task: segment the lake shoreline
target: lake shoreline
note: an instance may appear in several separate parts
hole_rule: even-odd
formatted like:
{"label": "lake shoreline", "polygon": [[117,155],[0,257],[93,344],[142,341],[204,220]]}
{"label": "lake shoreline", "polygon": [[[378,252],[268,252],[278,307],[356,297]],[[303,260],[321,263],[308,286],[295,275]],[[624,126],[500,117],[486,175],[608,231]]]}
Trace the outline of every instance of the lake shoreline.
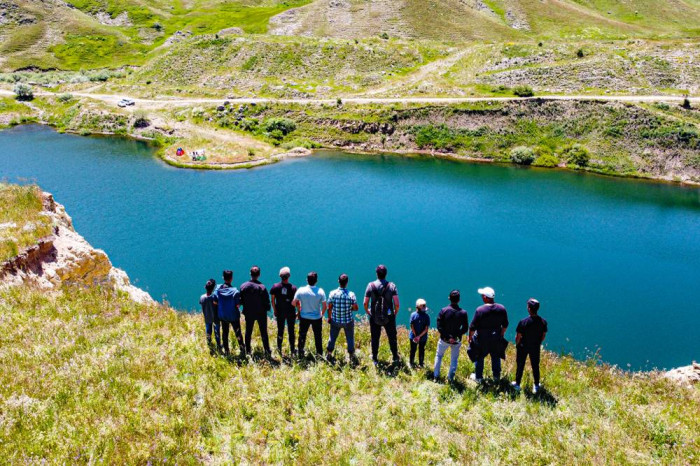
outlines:
{"label": "lake shoreline", "polygon": [[547,170],[555,170],[591,174],[599,176],[634,180],[673,185],[685,188],[700,188],[700,182],[688,180],[678,180],[671,177],[611,172],[588,167],[584,168],[575,168],[568,166],[547,167],[527,166],[505,161],[481,157],[475,157],[460,155],[453,152],[444,152],[432,150],[409,149],[405,150],[373,150],[359,149],[351,147],[327,146],[311,149],[298,147],[272,157],[248,162],[223,162],[199,164],[181,162],[163,153],[163,149],[156,139],[130,133],[124,134],[106,131],[94,131],[60,130],[57,126],[45,121],[31,121],[1,128],[0,131],[7,130],[19,125],[38,125],[50,127],[57,132],[89,137],[119,137],[148,143],[158,147],[157,157],[165,163],[176,168],[198,170],[229,170],[252,169],[271,165],[287,159],[309,157],[320,151],[334,151],[364,155],[387,155],[411,158],[418,156],[425,156],[462,163],[483,164],[490,164]]}

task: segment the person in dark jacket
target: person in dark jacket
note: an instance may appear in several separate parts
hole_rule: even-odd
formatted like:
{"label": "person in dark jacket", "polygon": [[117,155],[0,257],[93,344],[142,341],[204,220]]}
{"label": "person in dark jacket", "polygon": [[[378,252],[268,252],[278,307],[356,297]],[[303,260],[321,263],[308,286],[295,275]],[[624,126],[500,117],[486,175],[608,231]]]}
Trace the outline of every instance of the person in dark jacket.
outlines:
{"label": "person in dark jacket", "polygon": [[503,339],[509,323],[506,308],[502,305],[495,302],[495,291],[489,287],[478,289],[484,304],[477,308],[469,329],[469,343],[477,346],[480,354],[475,362],[475,372],[474,379],[480,384],[483,380],[484,360],[486,356],[491,356],[493,376],[495,380],[499,380],[501,371],[501,355],[503,355]]}
{"label": "person in dark jacket", "polygon": [[285,325],[287,326],[290,349],[290,355],[295,355],[295,334],[296,310],[292,304],[297,288],[288,281],[291,275],[290,267],[283,267],[279,273],[281,281],[273,285],[270,291],[272,309],[277,322],[277,349],[282,356],[282,349]]}
{"label": "person in dark jacket", "polygon": [[533,392],[535,395],[540,389],[540,375],[539,366],[541,345],[545,339],[548,328],[547,321],[537,314],[541,304],[536,299],[530,298],[527,303],[528,317],[520,321],[516,329],[516,361],[517,365],[516,374],[516,379],[512,384],[516,390],[520,390],[520,385],[522,378],[527,357],[529,356],[532,368],[534,381]]}
{"label": "person in dark jacket", "polygon": [[222,337],[224,354],[229,355],[229,326],[232,327],[235,333],[241,355],[245,355],[245,348],[241,330],[239,306],[240,304],[240,294],[237,288],[231,286],[233,275],[232,270],[224,270],[223,275],[224,283],[217,288],[214,294],[218,310],[218,315],[222,328]]}
{"label": "person in dark jacket", "polygon": [[205,294],[201,295],[199,302],[201,307],[205,323],[206,341],[213,355],[215,350],[212,341],[212,330],[214,334],[216,345],[216,351],[221,351],[220,322],[218,317],[218,313],[216,297],[214,294],[216,283],[214,279],[209,279],[205,285]]}
{"label": "person in dark jacket", "polygon": [[269,344],[267,328],[268,320],[267,312],[271,309],[270,297],[266,288],[259,280],[260,274],[260,268],[254,265],[250,270],[251,279],[240,286],[241,302],[246,323],[245,336],[245,346],[247,354],[252,354],[251,340],[254,324],[257,322],[266,356],[269,357],[271,354]]}
{"label": "person in dark jacket", "polygon": [[440,373],[443,356],[449,347],[451,351],[451,360],[448,375],[448,381],[453,381],[457,368],[462,336],[467,333],[469,326],[468,314],[459,306],[460,294],[459,290],[453,290],[449,295],[450,305],[442,309],[437,318],[437,328],[440,335],[437,348],[434,369],[434,378],[438,380]]}

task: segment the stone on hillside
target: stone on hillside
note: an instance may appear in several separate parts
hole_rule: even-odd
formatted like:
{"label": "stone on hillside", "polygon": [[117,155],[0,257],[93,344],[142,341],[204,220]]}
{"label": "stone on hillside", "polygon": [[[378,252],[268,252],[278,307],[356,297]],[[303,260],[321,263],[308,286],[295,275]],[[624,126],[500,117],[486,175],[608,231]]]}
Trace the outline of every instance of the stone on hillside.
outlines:
{"label": "stone on hillside", "polygon": [[676,382],[688,385],[692,385],[700,382],[700,364],[694,361],[691,365],[677,368],[666,372],[663,376]]}

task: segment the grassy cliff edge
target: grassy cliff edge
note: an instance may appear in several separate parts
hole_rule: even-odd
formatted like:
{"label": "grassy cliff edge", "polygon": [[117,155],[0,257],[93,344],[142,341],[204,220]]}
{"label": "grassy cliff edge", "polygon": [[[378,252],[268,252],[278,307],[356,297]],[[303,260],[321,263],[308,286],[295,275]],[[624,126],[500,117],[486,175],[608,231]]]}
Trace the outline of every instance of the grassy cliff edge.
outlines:
{"label": "grassy cliff edge", "polygon": [[[454,386],[432,382],[425,371],[371,367],[367,353],[370,332],[363,326],[358,331],[361,364],[354,369],[344,362],[270,362],[256,357],[253,361],[211,357],[204,342],[201,316],[178,312],[161,305],[141,305],[100,289],[68,289],[49,296],[22,286],[0,292],[0,401],[3,413],[0,434],[0,455],[9,462],[94,463],[103,458],[113,463],[277,462],[312,463],[388,462],[402,464],[458,462],[513,463],[698,463],[700,447],[700,390],[680,387],[655,373],[630,373],[592,361],[582,362],[546,351],[543,364],[546,393],[539,397],[516,395],[501,387],[477,388],[466,381],[474,366],[463,356]],[[509,353],[504,373],[513,375],[513,353]],[[409,352],[405,330],[400,336],[402,354]],[[432,361],[435,338],[432,334],[426,361]],[[388,361],[388,348],[382,347],[380,357]]]}

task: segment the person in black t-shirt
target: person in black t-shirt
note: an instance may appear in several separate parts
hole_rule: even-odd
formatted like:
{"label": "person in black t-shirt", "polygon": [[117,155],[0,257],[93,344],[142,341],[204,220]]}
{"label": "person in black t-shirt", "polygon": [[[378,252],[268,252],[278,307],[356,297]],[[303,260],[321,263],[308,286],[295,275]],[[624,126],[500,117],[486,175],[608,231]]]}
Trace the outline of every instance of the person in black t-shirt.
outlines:
{"label": "person in black t-shirt", "polygon": [[516,360],[517,364],[516,375],[516,380],[512,383],[513,387],[519,390],[527,357],[529,356],[533,372],[534,383],[533,392],[536,394],[540,389],[540,375],[539,366],[541,345],[545,338],[548,328],[546,320],[542,318],[538,314],[540,304],[536,299],[532,298],[528,300],[527,305],[529,316],[519,322],[516,331]]}
{"label": "person in black t-shirt", "polygon": [[284,336],[285,323],[287,326],[291,355],[295,355],[295,332],[296,310],[292,304],[292,301],[298,289],[292,284],[288,282],[291,274],[289,267],[283,267],[279,274],[281,281],[273,285],[270,291],[272,308],[277,322],[277,345],[280,355],[282,355],[282,347]]}
{"label": "person in black t-shirt", "polygon": [[259,281],[260,273],[260,268],[254,265],[250,270],[251,279],[240,286],[240,297],[246,324],[245,329],[245,348],[247,354],[252,355],[252,348],[251,343],[253,327],[257,321],[266,357],[270,357],[271,353],[269,345],[267,326],[268,322],[268,317],[267,313],[271,308],[269,295],[265,286]]}

